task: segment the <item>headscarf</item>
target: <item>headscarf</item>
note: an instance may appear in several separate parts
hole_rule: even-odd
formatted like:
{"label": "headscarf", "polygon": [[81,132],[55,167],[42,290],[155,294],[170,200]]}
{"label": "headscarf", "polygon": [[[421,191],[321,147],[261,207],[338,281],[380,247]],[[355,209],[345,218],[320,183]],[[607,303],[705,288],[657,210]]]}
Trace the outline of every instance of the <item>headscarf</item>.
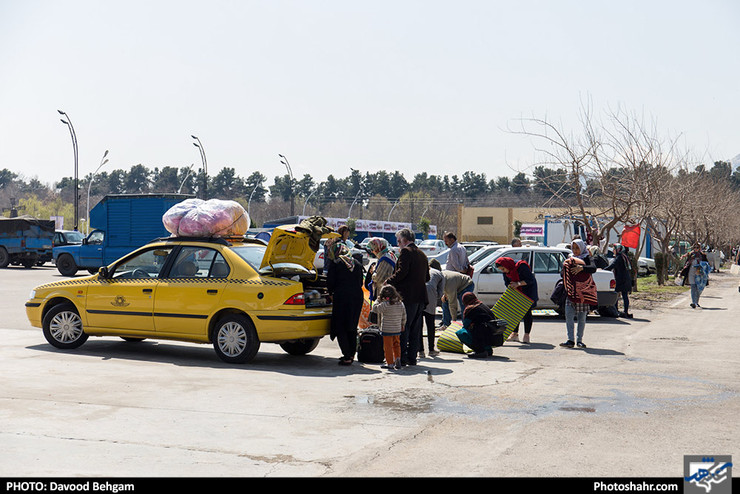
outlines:
{"label": "headscarf", "polygon": [[336,263],[344,263],[349,270],[352,271],[356,265],[348,247],[343,242],[334,240],[330,244],[328,250],[328,256],[330,260]]}
{"label": "headscarf", "polygon": [[628,256],[627,257],[626,248],[621,244],[614,244],[614,252],[615,256],[618,256],[622,258],[625,265],[628,270],[631,270],[631,263]]}
{"label": "headscarf", "polygon": [[389,242],[385,238],[377,237],[373,237],[368,243],[369,248],[373,253],[377,252],[376,256],[379,258],[385,255],[389,257],[392,261],[396,262],[396,258],[391,248]]}
{"label": "headscarf", "polygon": [[509,272],[504,274],[512,281],[519,281],[518,264],[514,259],[507,257],[500,257],[494,261],[497,266],[501,266],[507,269]]}
{"label": "headscarf", "polygon": [[572,241],[572,244],[576,244],[579,248],[580,252],[579,255],[571,254],[572,257],[577,257],[583,259],[589,255],[589,253],[585,242],[581,239],[576,239]]}
{"label": "headscarf", "polygon": [[465,308],[463,312],[463,317],[466,317],[469,310],[471,310],[477,307],[482,303],[476,296],[473,292],[465,292],[462,297],[462,301]]}

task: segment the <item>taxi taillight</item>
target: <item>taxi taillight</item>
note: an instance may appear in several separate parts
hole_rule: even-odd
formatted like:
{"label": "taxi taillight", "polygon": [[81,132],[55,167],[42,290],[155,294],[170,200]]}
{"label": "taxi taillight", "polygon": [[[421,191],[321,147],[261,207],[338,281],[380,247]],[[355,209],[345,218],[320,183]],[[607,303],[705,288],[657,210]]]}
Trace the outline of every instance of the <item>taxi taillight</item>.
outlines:
{"label": "taxi taillight", "polygon": [[305,305],[305,297],[304,293],[301,292],[296,294],[292,296],[284,302],[284,305]]}

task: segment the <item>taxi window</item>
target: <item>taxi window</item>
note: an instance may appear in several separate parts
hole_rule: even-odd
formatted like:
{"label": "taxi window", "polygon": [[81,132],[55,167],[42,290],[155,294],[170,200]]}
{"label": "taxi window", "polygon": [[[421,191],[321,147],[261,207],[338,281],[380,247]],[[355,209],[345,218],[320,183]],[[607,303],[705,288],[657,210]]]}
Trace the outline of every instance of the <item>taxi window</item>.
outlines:
{"label": "taxi window", "polygon": [[206,278],[210,277],[219,278],[225,278],[229,273],[229,268],[222,255],[214,249],[205,247],[192,247],[186,246],[181,249],[170,270],[168,278]]}
{"label": "taxi window", "polygon": [[140,279],[153,278],[157,278],[166,260],[172,249],[171,247],[158,247],[158,248],[147,250],[115,266],[111,278],[114,279],[125,279],[136,278]]}

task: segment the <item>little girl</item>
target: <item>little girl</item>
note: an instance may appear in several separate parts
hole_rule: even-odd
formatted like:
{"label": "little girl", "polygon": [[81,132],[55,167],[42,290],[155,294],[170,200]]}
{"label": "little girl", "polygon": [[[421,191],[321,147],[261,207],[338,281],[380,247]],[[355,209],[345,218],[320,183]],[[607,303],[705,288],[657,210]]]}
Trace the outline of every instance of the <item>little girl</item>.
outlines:
{"label": "little girl", "polygon": [[379,326],[383,339],[384,352],[386,363],[380,368],[389,369],[401,369],[401,353],[400,336],[406,322],[406,310],[399,294],[393,286],[389,285],[384,285],[380,290],[376,301],[371,310],[379,315]]}

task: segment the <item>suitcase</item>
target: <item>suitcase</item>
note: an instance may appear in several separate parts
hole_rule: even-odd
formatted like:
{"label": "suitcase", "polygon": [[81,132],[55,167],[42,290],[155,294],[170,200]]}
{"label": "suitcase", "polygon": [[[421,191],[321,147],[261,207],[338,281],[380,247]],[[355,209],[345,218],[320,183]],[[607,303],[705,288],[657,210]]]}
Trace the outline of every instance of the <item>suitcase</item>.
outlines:
{"label": "suitcase", "polygon": [[358,345],[357,358],[359,362],[366,363],[381,363],[385,361],[382,335],[377,327],[370,327],[360,332],[358,339]]}

